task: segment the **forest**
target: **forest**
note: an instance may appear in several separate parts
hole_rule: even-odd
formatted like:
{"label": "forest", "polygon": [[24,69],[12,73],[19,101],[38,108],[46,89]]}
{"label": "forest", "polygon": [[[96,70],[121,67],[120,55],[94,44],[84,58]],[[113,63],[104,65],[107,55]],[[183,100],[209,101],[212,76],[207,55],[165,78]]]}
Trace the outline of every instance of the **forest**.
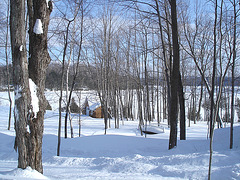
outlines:
{"label": "forest", "polygon": [[[240,84],[239,59],[239,29],[240,1],[234,0],[105,0],[55,0],[0,0],[0,81],[1,91],[8,92],[9,106],[9,118],[8,129],[10,129],[12,112],[14,105],[14,125],[16,133],[16,139],[14,147],[19,152],[18,167],[24,169],[29,166],[43,174],[42,159],[42,142],[44,127],[44,117],[49,98],[45,95],[47,91],[55,92],[58,97],[58,144],[57,157],[60,153],[61,129],[64,125],[64,137],[73,136],[72,113],[71,105],[78,94],[86,91],[94,91],[102,107],[104,126],[104,135],[111,127],[111,122],[114,122],[114,128],[119,129],[122,121],[137,121],[139,130],[143,136],[145,127],[155,121],[158,126],[165,120],[169,129],[169,150],[177,148],[178,135],[181,140],[186,140],[186,133],[187,123],[208,122],[209,154],[208,180],[211,178],[211,166],[212,162],[214,129],[226,127],[227,122],[229,126],[229,148],[233,149],[234,125],[239,123],[240,109],[239,88]],[[79,97],[78,108],[82,108]]]}

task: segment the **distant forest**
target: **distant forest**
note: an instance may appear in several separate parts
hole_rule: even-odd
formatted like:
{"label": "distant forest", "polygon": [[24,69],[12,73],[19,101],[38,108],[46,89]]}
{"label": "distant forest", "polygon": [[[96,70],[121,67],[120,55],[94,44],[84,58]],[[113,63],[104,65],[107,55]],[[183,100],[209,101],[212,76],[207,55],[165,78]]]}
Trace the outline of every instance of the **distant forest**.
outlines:
{"label": "distant forest", "polygon": [[[97,90],[97,81],[96,74],[97,74],[95,66],[91,66],[82,64],[79,68],[79,72],[77,76],[76,85],[76,89],[87,88],[93,90]],[[48,68],[47,70],[46,81],[46,88],[52,90],[60,90],[61,72],[62,65],[59,63],[51,63]],[[183,82],[184,86],[201,86],[202,81],[201,77],[188,76],[184,76]],[[7,73],[6,66],[2,65],[1,67],[0,65],[0,89],[3,90],[7,87]],[[127,83],[127,78],[128,78],[126,74],[122,73],[119,77],[118,83],[119,81],[121,89],[126,89]],[[74,74],[73,70],[73,66],[70,67],[69,76],[69,87],[72,83],[72,82]],[[230,77],[225,77],[224,81],[224,85],[226,86],[230,86],[231,84],[232,78]],[[131,77],[130,80],[132,86],[130,86],[134,89],[137,85],[136,81],[134,79],[137,77]],[[152,84],[157,85],[157,81],[155,81],[153,77],[149,77],[149,84],[152,85]],[[240,77],[236,77],[235,82],[235,86],[240,86]],[[165,82],[164,77],[162,77],[161,79],[160,77],[159,86],[163,85],[162,82]],[[10,64],[10,75],[11,85],[12,83],[12,67]],[[145,82],[145,81],[143,77],[141,82],[143,86]],[[216,85],[220,84],[219,83],[219,78],[217,78],[216,81]],[[209,82],[210,82],[210,78],[207,78]],[[204,82],[203,85],[205,85]]]}

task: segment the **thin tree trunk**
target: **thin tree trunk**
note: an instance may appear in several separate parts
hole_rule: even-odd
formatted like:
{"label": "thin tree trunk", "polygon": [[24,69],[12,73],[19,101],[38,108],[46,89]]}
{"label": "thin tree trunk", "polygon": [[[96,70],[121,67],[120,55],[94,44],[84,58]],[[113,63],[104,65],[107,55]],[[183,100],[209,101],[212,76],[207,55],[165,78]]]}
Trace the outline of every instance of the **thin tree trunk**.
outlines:
{"label": "thin tree trunk", "polygon": [[231,105],[231,118],[230,135],[230,149],[234,148],[233,147],[233,132],[234,116],[234,95],[235,79],[235,68],[236,52],[236,36],[237,30],[236,32],[237,20],[236,4],[236,0],[233,0],[234,16],[234,30],[233,34],[234,32],[233,43],[233,52],[232,69],[232,88]]}
{"label": "thin tree trunk", "polygon": [[9,99],[9,115],[8,126],[8,130],[10,130],[11,125],[12,109],[12,100],[11,95],[10,80],[9,64],[8,59],[8,46],[9,30],[9,12],[10,4],[9,0],[8,0],[7,9],[7,23],[6,36],[5,51],[6,64],[7,78],[8,95]]}
{"label": "thin tree trunk", "polygon": [[[70,113],[70,105],[72,97],[72,95],[76,81],[77,75],[78,75],[80,60],[82,48],[82,44],[83,36],[82,38],[83,34],[82,36],[83,28],[83,18],[82,16],[81,25],[81,32],[80,45],[78,55],[77,63],[74,76],[73,79],[72,85],[71,86],[70,93],[68,98],[66,110],[65,121],[66,122],[68,118],[68,116]],[[72,120],[70,120],[71,136],[72,139],[73,137],[73,131]]]}
{"label": "thin tree trunk", "polygon": [[212,179],[211,178],[211,171],[212,159],[213,149],[212,145],[213,141],[214,123],[214,97],[215,83],[215,79],[216,63],[217,53],[216,49],[217,43],[216,44],[217,39],[217,35],[216,31],[217,25],[217,7],[218,9],[217,3],[218,1],[216,0],[215,3],[215,12],[214,29],[214,43],[213,66],[212,82],[211,97],[210,117],[210,150],[209,165],[208,176],[208,180]]}
{"label": "thin tree trunk", "polygon": [[78,132],[80,138],[81,134],[81,91],[80,89],[79,95],[78,99],[79,97],[79,120],[78,118],[79,131],[78,130],[79,134]]}
{"label": "thin tree trunk", "polygon": [[[164,64],[165,69],[164,73],[165,71],[165,76],[167,84],[167,101],[164,101],[167,103],[168,115],[168,124],[169,126],[169,122],[170,106],[171,93],[170,91],[171,87],[170,86],[170,81],[169,72],[171,72],[171,64],[169,67],[168,65],[166,52],[166,48],[164,40],[163,31],[162,23],[161,18],[159,6],[159,4],[158,0],[155,0],[157,14],[158,16],[158,22],[160,30],[161,42],[163,54]],[[171,62],[171,56],[170,54],[170,59],[169,59]],[[164,113],[165,111],[166,107],[165,109],[164,107]],[[164,114],[166,114],[165,112]],[[165,119],[165,116],[164,117]]]}
{"label": "thin tree trunk", "polygon": [[[72,21],[68,21],[68,23],[66,31],[66,36],[64,36],[64,45],[63,56],[62,63],[61,78],[61,82],[59,102],[59,118],[58,135],[58,139],[57,152],[57,156],[61,155],[60,154],[61,137],[61,127],[62,121],[61,123],[62,119],[62,103],[63,93],[64,83],[65,67],[65,63],[66,53],[68,45],[68,41],[69,29],[70,25],[73,20]],[[65,120],[65,138],[67,138],[67,123]]]}
{"label": "thin tree trunk", "polygon": [[161,115],[160,117],[161,107],[161,96],[162,96],[160,92],[159,94],[159,87],[160,85],[159,81],[160,83],[159,77],[160,79],[159,72],[160,74],[159,69],[159,57],[157,60],[157,118],[158,126],[160,126],[160,119]]}

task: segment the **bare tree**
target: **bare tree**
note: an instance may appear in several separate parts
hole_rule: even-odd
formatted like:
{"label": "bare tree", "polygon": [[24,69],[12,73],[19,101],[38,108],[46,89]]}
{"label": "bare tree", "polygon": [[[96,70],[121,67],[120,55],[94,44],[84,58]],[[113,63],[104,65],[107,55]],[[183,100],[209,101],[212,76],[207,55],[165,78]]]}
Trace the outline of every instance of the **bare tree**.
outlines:
{"label": "bare tree", "polygon": [[235,112],[234,105],[234,98],[235,78],[235,73],[236,55],[237,51],[236,50],[237,30],[237,17],[239,16],[238,11],[239,13],[239,8],[237,11],[237,4],[236,0],[230,0],[231,5],[232,3],[233,9],[233,20],[234,18],[233,25],[233,46],[232,53],[233,51],[232,62],[232,83],[231,81],[232,87],[231,105],[231,119],[230,136],[230,149],[234,148],[233,147],[233,130],[234,116]]}
{"label": "bare tree", "polygon": [[[213,47],[214,45],[213,63],[213,67],[212,81],[211,98],[210,116],[210,153],[209,164],[208,179],[210,180],[211,178],[211,173],[212,157],[213,149],[212,145],[213,141],[213,136],[215,123],[214,112],[214,100],[215,82],[216,67],[217,51],[217,29],[218,5],[218,1],[216,0],[214,6],[215,6],[215,10],[214,27],[214,35],[213,33],[214,38],[214,42]],[[223,3],[223,0],[222,1]]]}
{"label": "bare tree", "polygon": [[[74,87],[76,83],[76,79],[78,74],[80,61],[82,48],[83,36],[83,22],[84,14],[83,1],[81,0],[81,2],[79,2],[79,7],[81,12],[80,25],[80,39],[78,45],[79,47],[77,59],[76,66],[74,74],[73,79],[71,86],[70,93],[68,97],[66,109],[65,121],[65,125],[66,127],[67,118],[68,120],[68,115],[70,116],[70,105],[72,97],[72,92],[73,94]],[[73,131],[72,122],[71,118],[70,118],[71,138],[73,138]],[[66,136],[66,131],[65,134]]]}
{"label": "bare tree", "polygon": [[170,116],[170,132],[169,145],[169,149],[170,149],[174,148],[177,144],[177,125],[178,109],[177,111],[178,105],[178,92],[175,90],[178,89],[179,80],[179,50],[178,35],[177,16],[176,4],[176,0],[171,0],[170,5],[171,3],[171,9],[172,27],[172,31],[173,51],[173,66],[171,74],[171,97]]}
{"label": "bare tree", "polygon": [[13,78],[14,76],[15,105],[14,115],[15,117],[15,127],[16,135],[15,148],[18,149],[18,167],[24,169],[29,166],[43,174],[42,159],[42,148],[43,126],[44,115],[46,106],[46,102],[44,94],[45,80],[45,73],[50,60],[47,47],[47,37],[50,14],[52,10],[52,5],[51,1],[40,1],[38,0],[34,1],[28,0],[29,30],[29,63],[27,59],[26,37],[25,16],[25,0],[20,0],[14,1],[10,0],[10,23],[11,37],[12,55],[14,71]]}
{"label": "bare tree", "polygon": [[8,125],[8,129],[9,131],[11,126],[12,112],[12,101],[11,94],[10,77],[9,60],[8,52],[9,40],[9,19],[10,13],[9,15],[10,11],[9,12],[10,5],[10,1],[8,0],[7,3],[7,9],[6,26],[5,43],[5,53],[6,63],[7,79],[8,94],[9,100],[9,116]]}

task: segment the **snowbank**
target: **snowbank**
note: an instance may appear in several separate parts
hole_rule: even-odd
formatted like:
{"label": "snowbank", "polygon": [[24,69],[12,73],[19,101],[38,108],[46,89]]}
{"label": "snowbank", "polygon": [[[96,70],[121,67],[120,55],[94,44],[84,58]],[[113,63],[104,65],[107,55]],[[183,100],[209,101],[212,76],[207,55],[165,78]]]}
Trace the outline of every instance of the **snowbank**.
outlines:
{"label": "snowbank", "polygon": [[[149,179],[153,180],[186,179],[203,180],[207,179],[208,171],[209,149],[209,139],[207,139],[207,131],[208,127],[206,122],[199,122],[187,128],[187,141],[182,141],[178,140],[176,149],[168,150],[169,129],[166,123],[161,122],[161,126],[164,127],[164,132],[153,135],[141,136],[138,127],[138,121],[125,121],[123,126],[120,121],[120,129],[114,129],[114,120],[111,120],[111,128],[107,130],[107,135],[104,135],[104,119],[94,119],[88,116],[81,116],[81,137],[78,137],[78,126],[79,120],[77,115],[72,115],[73,120],[74,138],[64,139],[63,127],[62,130],[61,147],[60,156],[56,156],[57,146],[58,118],[58,111],[47,111],[44,123],[43,152],[43,161],[44,175],[40,174],[30,168],[24,170],[16,169],[17,165],[17,154],[14,150],[14,138],[15,134],[12,121],[11,131],[7,131],[8,117],[8,109],[7,104],[0,99],[0,111],[1,115],[0,120],[0,179],[68,179],[78,179],[85,180],[102,179],[115,180],[113,179],[144,180]],[[232,150],[229,149],[229,137],[230,131],[228,124],[226,128],[220,129],[216,129],[214,135],[214,148],[212,168],[212,180],[240,179],[240,126],[236,123],[234,129],[234,146]],[[86,96],[90,97],[88,93],[82,95],[82,103]],[[53,102],[52,96],[46,97]],[[70,132],[68,128],[68,137],[70,137]],[[155,127],[154,122],[151,127]],[[47,92],[50,94],[56,92]]]}

